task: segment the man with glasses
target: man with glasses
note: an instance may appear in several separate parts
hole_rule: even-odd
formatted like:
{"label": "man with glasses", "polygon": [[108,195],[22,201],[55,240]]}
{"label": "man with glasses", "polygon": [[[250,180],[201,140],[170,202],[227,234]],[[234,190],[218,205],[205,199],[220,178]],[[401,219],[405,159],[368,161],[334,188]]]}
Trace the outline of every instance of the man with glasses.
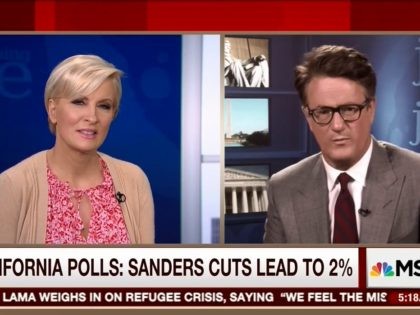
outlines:
{"label": "man with glasses", "polygon": [[268,191],[269,206],[265,230],[264,241],[270,243],[419,243],[420,197],[420,154],[403,149],[387,143],[378,141],[372,137],[371,130],[376,108],[375,92],[376,88],[376,75],[367,58],[355,49],[339,46],[327,46],[316,47],[305,55],[304,62],[295,69],[295,85],[301,101],[303,113],[310,129],[317,141],[321,152],[305,159],[273,175],[269,182]]}

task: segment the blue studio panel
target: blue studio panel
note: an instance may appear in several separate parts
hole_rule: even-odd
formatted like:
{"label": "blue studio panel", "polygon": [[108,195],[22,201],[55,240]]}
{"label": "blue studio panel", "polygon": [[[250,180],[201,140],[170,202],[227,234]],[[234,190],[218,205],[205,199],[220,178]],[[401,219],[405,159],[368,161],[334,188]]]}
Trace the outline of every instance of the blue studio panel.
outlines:
{"label": "blue studio panel", "polygon": [[125,73],[122,81],[123,91],[120,110],[100,151],[110,155],[139,165],[147,175],[151,184],[155,205],[156,243],[180,243],[180,193],[181,93],[181,36],[142,35],[4,35],[0,38],[0,105],[1,109],[0,122],[0,172],[39,151],[51,148],[54,143],[54,136],[49,133],[43,98],[45,83],[52,69],[63,59],[76,54],[96,54],[111,62]]}

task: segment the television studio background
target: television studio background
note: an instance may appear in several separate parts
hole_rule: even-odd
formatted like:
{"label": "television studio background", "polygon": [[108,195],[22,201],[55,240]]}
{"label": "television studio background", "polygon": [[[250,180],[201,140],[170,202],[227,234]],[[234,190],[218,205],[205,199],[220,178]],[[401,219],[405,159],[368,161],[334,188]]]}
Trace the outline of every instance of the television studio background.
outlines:
{"label": "television studio background", "polygon": [[[236,58],[243,61],[263,54],[268,64],[268,87],[262,84],[256,87],[231,86],[225,82],[224,121],[225,154],[224,179],[225,192],[224,197],[225,243],[262,243],[267,205],[266,182],[271,175],[288,166],[319,151],[317,144],[308,128],[300,107],[300,101],[294,87],[294,67],[301,62],[304,54],[314,47],[326,44],[342,45],[355,48],[367,55],[377,74],[377,109],[372,131],[376,139],[390,142],[413,151],[420,152],[420,37],[416,35],[249,35],[234,34],[225,36],[231,54]],[[247,145],[239,143],[252,134],[261,136]]]}
{"label": "television studio background", "polygon": [[147,175],[151,184],[155,207],[156,243],[219,243],[220,189],[220,36],[216,35],[28,35],[6,34],[0,36],[0,104],[2,111],[0,118],[0,141],[2,145],[0,160],[0,173],[37,152],[51,148],[54,143],[54,137],[49,131],[43,97],[45,84],[51,71],[59,62],[72,55],[79,54],[97,54],[113,64],[124,72],[122,100],[120,110],[100,151],[117,158],[131,162],[141,167]]}

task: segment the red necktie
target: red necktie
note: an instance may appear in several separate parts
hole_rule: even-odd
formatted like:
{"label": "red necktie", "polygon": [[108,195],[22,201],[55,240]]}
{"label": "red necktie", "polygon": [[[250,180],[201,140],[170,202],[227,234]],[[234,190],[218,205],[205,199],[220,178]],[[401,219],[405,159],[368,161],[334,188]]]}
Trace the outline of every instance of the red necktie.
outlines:
{"label": "red necktie", "polygon": [[355,213],[355,208],[353,199],[348,189],[348,182],[354,180],[346,173],[342,173],[338,176],[338,180],[341,186],[341,189],[335,205],[334,230],[333,243],[358,243],[358,237]]}

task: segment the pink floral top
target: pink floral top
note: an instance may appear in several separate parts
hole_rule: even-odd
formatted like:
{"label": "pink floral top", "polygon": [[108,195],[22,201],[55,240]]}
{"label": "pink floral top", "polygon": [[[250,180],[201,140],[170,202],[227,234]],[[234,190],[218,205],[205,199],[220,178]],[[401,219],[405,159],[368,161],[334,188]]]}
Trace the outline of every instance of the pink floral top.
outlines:
{"label": "pink floral top", "polygon": [[[130,243],[121,208],[116,199],[112,178],[105,162],[100,158],[104,181],[97,186],[84,190],[74,190],[70,187],[69,183],[60,181],[52,172],[47,166],[48,190],[48,208],[47,219],[46,244],[126,244]],[[86,238],[82,236],[83,224],[78,211],[78,205],[85,194],[88,198],[92,208],[89,226],[89,232]]]}

